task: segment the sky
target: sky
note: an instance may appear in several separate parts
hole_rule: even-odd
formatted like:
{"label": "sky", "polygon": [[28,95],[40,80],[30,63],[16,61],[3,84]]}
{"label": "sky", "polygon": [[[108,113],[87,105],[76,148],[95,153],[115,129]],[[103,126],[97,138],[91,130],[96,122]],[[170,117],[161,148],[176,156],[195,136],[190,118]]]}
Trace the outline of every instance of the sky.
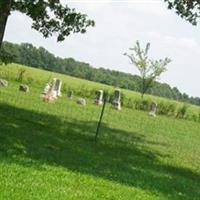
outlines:
{"label": "sky", "polygon": [[153,60],[168,57],[173,60],[167,67],[167,71],[161,75],[159,81],[167,83],[173,87],[177,87],[181,92],[185,92],[191,96],[200,96],[200,26],[193,26],[188,22],[176,15],[174,11],[167,9],[167,4],[162,0],[71,0],[62,0],[63,3],[66,3],[80,12],[87,14],[89,18],[94,20],[96,24],[95,27],[88,28],[86,34],[74,34],[66,38],[64,42],[57,43],[55,36],[47,39],[43,38],[41,34],[31,28],[31,19],[21,13],[15,12],[11,13],[7,25],[4,40],[16,43],[22,43],[26,42],[31,43],[37,47],[42,46],[55,55],[63,58],[72,57],[79,61],[87,62],[94,67],[102,67],[129,73],[134,74],[138,74],[137,70],[123,54],[128,51],[138,39],[144,48],[147,42],[151,43],[149,55]]}

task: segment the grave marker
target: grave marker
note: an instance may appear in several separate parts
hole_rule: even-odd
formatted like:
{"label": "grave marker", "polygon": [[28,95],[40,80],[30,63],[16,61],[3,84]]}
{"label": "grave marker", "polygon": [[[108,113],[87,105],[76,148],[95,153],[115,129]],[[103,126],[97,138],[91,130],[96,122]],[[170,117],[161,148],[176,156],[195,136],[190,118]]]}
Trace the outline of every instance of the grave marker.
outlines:
{"label": "grave marker", "polygon": [[103,90],[98,90],[96,91],[95,104],[98,105],[102,105],[103,103]]}
{"label": "grave marker", "polygon": [[112,95],[114,95],[112,104],[115,109],[120,110],[121,110],[121,90],[119,89],[115,89],[114,94]]}

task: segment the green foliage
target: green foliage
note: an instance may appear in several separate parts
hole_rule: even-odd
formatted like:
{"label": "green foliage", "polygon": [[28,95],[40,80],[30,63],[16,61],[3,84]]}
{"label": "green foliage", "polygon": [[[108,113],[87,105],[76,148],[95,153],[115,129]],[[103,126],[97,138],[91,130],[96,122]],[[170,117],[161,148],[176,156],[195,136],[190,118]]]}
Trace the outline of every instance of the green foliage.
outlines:
{"label": "green foliage", "polygon": [[139,110],[148,111],[150,107],[151,102],[149,100],[145,99],[138,99],[136,100],[135,101],[135,109]]}
{"label": "green foliage", "polygon": [[176,12],[180,17],[185,19],[191,23],[191,24],[196,25],[197,25],[198,20],[200,16],[200,1],[198,0],[163,0],[168,3],[168,8],[171,9],[175,9]]}
{"label": "green foliage", "polygon": [[157,110],[158,110],[157,113],[163,115],[171,116],[175,116],[176,112],[176,104],[171,103],[162,101],[160,102],[159,102]]}
{"label": "green foliage", "polygon": [[176,117],[179,118],[186,118],[188,107],[188,105],[184,104],[183,106],[178,109]]}
{"label": "green foliage", "polygon": [[148,52],[150,48],[150,43],[147,43],[145,49],[142,49],[138,40],[136,43],[134,47],[130,49],[132,53],[130,54],[125,53],[124,55],[128,57],[131,61],[131,62],[138,70],[140,74],[141,80],[140,87],[141,87],[140,91],[142,96],[147,92],[147,90],[151,88],[153,83],[162,73],[166,71],[166,65],[170,63],[172,61],[168,58],[163,59],[165,60],[159,59],[161,60],[153,60],[148,58]]}
{"label": "green foliage", "polygon": [[0,64],[4,64],[7,65],[9,63],[13,62],[14,58],[14,55],[7,51],[3,48],[0,48]]}
{"label": "green foliage", "polygon": [[17,76],[16,80],[21,83],[23,82],[26,71],[26,69],[24,68],[20,68],[19,67]]}
{"label": "green foliage", "polygon": [[43,34],[44,37],[46,38],[56,34],[57,36],[57,41],[63,41],[67,35],[68,37],[72,33],[85,33],[88,26],[94,26],[94,21],[87,18],[87,14],[82,14],[78,12],[73,8],[69,8],[68,5],[65,5],[58,0],[55,1],[51,0],[44,1],[42,0],[19,0],[21,1],[16,0],[10,1],[6,0],[2,0],[0,6],[0,10],[3,12],[7,5],[11,3],[9,7],[12,11],[18,11],[25,14],[31,18],[33,23],[31,27]]}

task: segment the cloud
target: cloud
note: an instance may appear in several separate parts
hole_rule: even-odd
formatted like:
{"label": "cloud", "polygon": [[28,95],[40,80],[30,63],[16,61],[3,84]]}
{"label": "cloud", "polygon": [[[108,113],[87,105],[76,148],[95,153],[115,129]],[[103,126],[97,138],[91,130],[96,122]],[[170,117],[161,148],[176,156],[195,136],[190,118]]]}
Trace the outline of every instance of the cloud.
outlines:
{"label": "cloud", "polygon": [[178,48],[179,50],[183,50],[183,48],[189,50],[196,52],[198,54],[200,54],[200,44],[194,38],[184,37],[177,37],[175,36],[162,34],[161,32],[155,31],[151,31],[146,34],[151,38],[155,39],[160,42],[168,45],[174,48]]}

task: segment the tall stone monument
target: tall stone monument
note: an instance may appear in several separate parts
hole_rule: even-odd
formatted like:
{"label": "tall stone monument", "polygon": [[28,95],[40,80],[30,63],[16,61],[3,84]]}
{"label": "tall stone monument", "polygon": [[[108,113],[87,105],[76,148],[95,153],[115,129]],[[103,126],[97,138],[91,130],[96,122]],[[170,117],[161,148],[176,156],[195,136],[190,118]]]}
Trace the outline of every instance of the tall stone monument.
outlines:
{"label": "tall stone monument", "polygon": [[120,110],[121,110],[121,90],[119,89],[115,89],[113,96],[113,100],[112,104],[115,109]]}
{"label": "tall stone monument", "polygon": [[53,97],[57,97],[61,96],[61,91],[62,81],[56,78],[54,78],[52,82],[52,86],[51,89]]}
{"label": "tall stone monument", "polygon": [[96,95],[94,103],[97,105],[102,105],[103,103],[103,92],[104,94],[103,90],[97,90],[96,93]]}

